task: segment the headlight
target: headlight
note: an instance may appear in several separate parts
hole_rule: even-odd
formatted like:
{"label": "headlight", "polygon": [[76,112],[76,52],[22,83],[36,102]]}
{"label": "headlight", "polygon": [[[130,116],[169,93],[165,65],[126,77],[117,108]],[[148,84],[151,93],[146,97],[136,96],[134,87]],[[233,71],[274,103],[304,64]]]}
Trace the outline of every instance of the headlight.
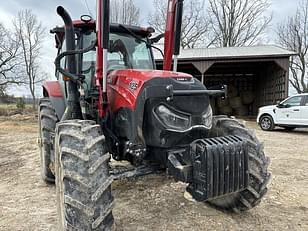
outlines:
{"label": "headlight", "polygon": [[189,128],[190,122],[190,118],[189,116],[178,112],[174,112],[169,109],[165,106],[164,105],[160,105],[155,109],[155,113],[161,121],[163,123],[168,127],[176,129],[185,129]]}
{"label": "headlight", "polygon": [[212,125],[212,120],[213,114],[211,106],[209,104],[208,109],[206,113],[202,115],[202,118],[203,124],[206,128],[211,129]]}

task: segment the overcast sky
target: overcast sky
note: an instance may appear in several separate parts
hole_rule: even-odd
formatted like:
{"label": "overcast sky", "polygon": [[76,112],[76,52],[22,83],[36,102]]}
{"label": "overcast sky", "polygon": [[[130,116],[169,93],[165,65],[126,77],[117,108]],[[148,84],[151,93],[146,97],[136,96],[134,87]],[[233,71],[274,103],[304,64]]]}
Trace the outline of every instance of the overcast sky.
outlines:
{"label": "overcast sky", "polygon": [[[31,9],[38,17],[40,21],[42,21],[43,25],[46,29],[46,33],[45,38],[42,59],[42,65],[45,72],[50,73],[50,76],[53,76],[54,70],[53,62],[56,54],[56,50],[54,47],[54,40],[52,35],[48,33],[50,29],[57,25],[61,25],[62,23],[61,19],[57,15],[55,10],[58,5],[64,6],[71,14],[73,18],[79,18],[83,14],[88,14],[86,3],[87,1],[91,13],[95,15],[95,6],[96,0],[24,0],[2,0],[0,6],[0,20],[6,27],[11,28],[11,21],[20,9]],[[270,10],[273,14],[272,28],[276,27],[277,23],[285,21],[288,16],[294,14],[298,5],[301,0],[271,0],[271,6]],[[147,25],[147,16],[153,9],[152,0],[134,0],[135,4],[141,9],[141,25]],[[26,95],[28,94],[19,92],[18,95]]]}

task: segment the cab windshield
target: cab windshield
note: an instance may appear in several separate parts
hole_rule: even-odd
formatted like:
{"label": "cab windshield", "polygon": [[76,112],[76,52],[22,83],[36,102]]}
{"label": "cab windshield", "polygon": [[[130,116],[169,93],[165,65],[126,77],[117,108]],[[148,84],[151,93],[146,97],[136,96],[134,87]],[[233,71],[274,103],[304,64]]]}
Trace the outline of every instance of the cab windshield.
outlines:
{"label": "cab windshield", "polygon": [[[109,72],[113,70],[128,69],[146,69],[153,70],[154,66],[151,51],[145,42],[135,38],[129,34],[119,33],[110,33],[110,40],[108,52],[108,62],[107,66]],[[83,54],[82,61],[82,69],[85,76],[88,73],[94,71],[89,71],[93,67],[95,68],[96,57],[96,53],[94,50],[87,53]],[[90,46],[91,42],[95,40],[96,36],[95,32],[89,32],[88,34],[84,34],[83,39],[83,48]]]}

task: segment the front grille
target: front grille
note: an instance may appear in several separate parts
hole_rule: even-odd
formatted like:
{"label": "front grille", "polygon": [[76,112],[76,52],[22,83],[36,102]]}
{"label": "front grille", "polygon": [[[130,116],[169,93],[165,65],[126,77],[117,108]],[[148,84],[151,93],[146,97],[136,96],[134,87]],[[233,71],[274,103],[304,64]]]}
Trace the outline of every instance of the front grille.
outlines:
{"label": "front grille", "polygon": [[191,144],[191,150],[193,170],[193,183],[187,188],[196,200],[202,201],[221,196],[227,194],[240,191],[248,187],[249,182],[248,159],[248,154],[246,141],[236,136],[225,136],[199,140],[196,141]]}

